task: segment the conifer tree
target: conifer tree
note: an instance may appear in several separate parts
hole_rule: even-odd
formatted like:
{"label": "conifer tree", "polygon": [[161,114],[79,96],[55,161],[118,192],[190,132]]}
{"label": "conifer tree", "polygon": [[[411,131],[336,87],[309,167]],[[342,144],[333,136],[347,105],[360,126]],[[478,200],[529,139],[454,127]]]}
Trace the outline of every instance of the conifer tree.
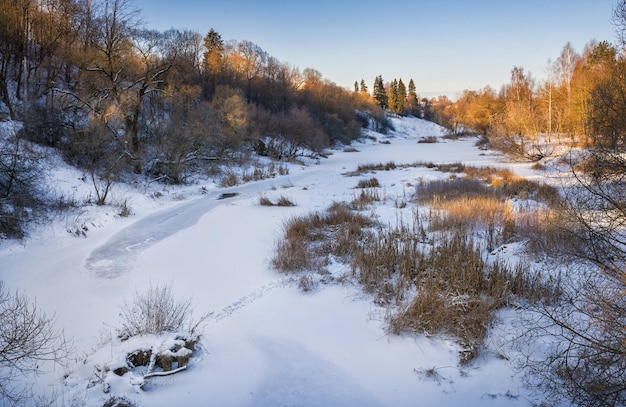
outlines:
{"label": "conifer tree", "polygon": [[224,42],[220,34],[212,28],[210,30],[204,38],[204,43],[205,51],[203,55],[203,64],[205,73],[208,79],[211,94],[214,91],[218,78],[222,73],[224,61]]}
{"label": "conifer tree", "polygon": [[360,91],[363,93],[367,93],[368,91],[367,87],[364,80],[362,79],[361,78],[360,87]]}
{"label": "conifer tree", "polygon": [[405,101],[407,96],[406,92],[406,87],[403,82],[400,78],[397,84],[396,107],[395,112],[400,115],[404,115],[405,113]]}
{"label": "conifer tree", "polygon": [[387,95],[384,86],[382,75],[378,75],[375,80],[373,87],[373,96],[376,101],[381,108],[386,109],[389,107]]}
{"label": "conifer tree", "polygon": [[416,91],[416,87],[413,79],[410,79],[408,87],[408,93],[406,105],[406,111],[410,114],[415,116],[419,116],[419,100]]}
{"label": "conifer tree", "polygon": [[359,92],[359,86],[358,81],[355,81],[354,84],[354,92]]}
{"label": "conifer tree", "polygon": [[393,82],[390,83],[387,92],[389,110],[395,113],[399,113],[397,112],[398,106],[398,83],[397,79],[394,78]]}

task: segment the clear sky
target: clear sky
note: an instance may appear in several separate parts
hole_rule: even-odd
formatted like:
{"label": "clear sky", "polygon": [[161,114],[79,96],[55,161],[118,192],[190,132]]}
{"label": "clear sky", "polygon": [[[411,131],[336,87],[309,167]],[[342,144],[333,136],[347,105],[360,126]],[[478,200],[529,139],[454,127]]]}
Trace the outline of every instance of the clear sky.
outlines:
{"label": "clear sky", "polygon": [[370,90],[376,76],[381,74],[385,82],[401,77],[405,83],[413,78],[419,95],[428,97],[446,94],[453,99],[465,89],[477,90],[489,85],[497,90],[510,80],[511,68],[519,66],[539,81],[545,79],[549,59],[555,61],[568,41],[578,53],[592,40],[615,42],[616,38],[611,20],[612,8],[617,4],[616,0],[361,0],[134,0],[132,4],[140,10],[147,27],[164,30],[172,27],[197,30],[204,35],[213,27],[226,40],[250,40],[281,62],[289,63],[302,70],[308,67],[317,69],[323,76],[339,85],[352,89],[355,82],[364,79]]}

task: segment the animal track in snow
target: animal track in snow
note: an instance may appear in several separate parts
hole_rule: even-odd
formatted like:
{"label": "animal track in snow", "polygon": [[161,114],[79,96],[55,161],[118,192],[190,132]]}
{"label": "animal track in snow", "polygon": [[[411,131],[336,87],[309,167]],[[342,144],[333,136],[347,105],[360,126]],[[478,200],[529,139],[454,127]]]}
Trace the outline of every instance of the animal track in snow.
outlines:
{"label": "animal track in snow", "polygon": [[283,278],[283,279],[271,281],[259,287],[250,293],[242,297],[230,304],[224,307],[219,311],[214,314],[213,319],[216,323],[223,319],[230,316],[237,311],[251,304],[257,300],[265,296],[274,290],[285,286],[293,282],[293,278]]}

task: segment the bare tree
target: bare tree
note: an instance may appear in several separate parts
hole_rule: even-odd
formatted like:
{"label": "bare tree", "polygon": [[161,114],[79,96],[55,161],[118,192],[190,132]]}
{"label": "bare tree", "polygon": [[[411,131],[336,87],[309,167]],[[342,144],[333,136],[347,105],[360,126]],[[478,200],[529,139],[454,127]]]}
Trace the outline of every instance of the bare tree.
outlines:
{"label": "bare tree", "polygon": [[62,363],[70,351],[70,347],[62,332],[54,328],[54,318],[49,317],[24,295],[18,292],[10,292],[2,281],[0,281],[0,344],[0,404],[5,402],[9,405],[28,405],[31,396],[29,386],[20,382],[27,382],[29,377],[36,374],[40,371],[42,364],[47,362]]}

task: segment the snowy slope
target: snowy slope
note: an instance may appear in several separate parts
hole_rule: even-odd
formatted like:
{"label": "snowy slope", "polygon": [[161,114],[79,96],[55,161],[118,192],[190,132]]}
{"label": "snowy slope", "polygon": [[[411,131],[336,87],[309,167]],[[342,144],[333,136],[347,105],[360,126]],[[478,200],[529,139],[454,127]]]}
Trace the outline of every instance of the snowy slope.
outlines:
{"label": "snowy slope", "polygon": [[[168,190],[165,198],[154,199],[153,190],[116,185],[116,200],[128,201],[135,215],[128,218],[115,217],[115,208],[94,208],[42,230],[22,244],[4,243],[0,248],[0,278],[12,289],[18,288],[37,301],[37,306],[57,316],[57,323],[75,343],[77,363],[69,372],[49,371],[38,378],[36,389],[62,405],[101,406],[111,394],[123,394],[144,406],[402,406],[425,405],[507,406],[528,405],[533,400],[508,362],[489,352],[470,366],[458,367],[458,347],[449,339],[386,335],[383,319],[385,312],[355,286],[325,286],[305,295],[285,276],[269,267],[274,245],[288,217],[326,208],[334,201],[352,201],[357,178],[343,175],[364,163],[461,162],[474,165],[509,166],[520,173],[532,174],[527,165],[504,163],[499,155],[478,150],[471,139],[418,145],[419,138],[444,135],[443,128],[418,119],[393,119],[397,130],[389,136],[370,134],[389,143],[370,141],[354,144],[358,152],[336,151],[318,164],[291,165],[289,175],[221,190],[207,181],[207,195],[199,194],[199,186]],[[94,366],[117,356],[121,345],[108,340],[119,325],[119,306],[151,283],[171,283],[176,296],[193,298],[195,313],[214,312],[188,370],[172,376],[151,379],[144,392],[127,382],[115,382],[109,395],[103,393],[101,385],[86,389]],[[411,208],[395,209],[396,200],[410,196],[417,181],[448,176],[429,169],[411,167],[376,173],[387,199],[376,211],[381,220],[394,224],[398,216],[409,217]],[[57,182],[60,188],[85,191],[79,174],[65,168]],[[259,195],[271,197],[287,196],[297,206],[285,208],[258,206]],[[68,223],[90,225],[86,239],[66,232]],[[225,191],[238,193],[231,199],[216,199]],[[493,338],[494,347],[503,338]]]}

